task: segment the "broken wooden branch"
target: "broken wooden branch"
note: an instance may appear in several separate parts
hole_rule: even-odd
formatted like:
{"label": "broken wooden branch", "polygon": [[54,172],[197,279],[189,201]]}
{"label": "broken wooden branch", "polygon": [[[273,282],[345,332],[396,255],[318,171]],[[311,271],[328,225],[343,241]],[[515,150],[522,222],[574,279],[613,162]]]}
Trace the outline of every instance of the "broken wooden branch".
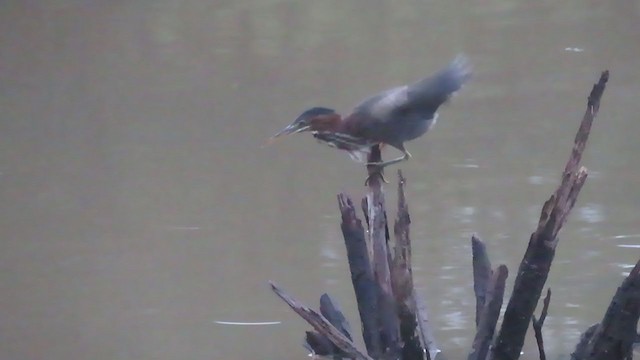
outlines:
{"label": "broken wooden branch", "polygon": [[413,273],[411,265],[411,243],[409,235],[410,218],[404,192],[406,180],[402,175],[402,171],[398,171],[398,209],[397,218],[394,225],[395,244],[394,249],[394,255],[391,268],[391,281],[397,307],[397,315],[399,319],[400,337],[402,343],[401,356],[402,360],[423,360],[425,352],[422,343],[427,344],[425,337],[421,332],[418,323],[418,312],[413,283]]}
{"label": "broken wooden branch", "polygon": [[349,340],[353,340],[351,333],[350,325],[340,308],[336,301],[331,298],[326,292],[320,298],[320,313],[335,327],[346,336]]}
{"label": "broken wooden branch", "polygon": [[382,353],[378,328],[378,288],[374,280],[364,229],[361,221],[357,218],[352,201],[344,194],[338,194],[338,202],[342,219],[341,226],[346,248],[349,267],[361,322],[363,338],[369,355],[376,358]]}
{"label": "broken wooden branch", "polygon": [[586,358],[587,347],[599,325],[598,323],[591,325],[586,331],[581,334],[580,340],[576,346],[575,352],[571,354],[571,360],[580,360]]}
{"label": "broken wooden branch", "polygon": [[346,355],[325,336],[315,331],[305,331],[305,339],[303,343],[303,347],[307,349],[312,356],[329,356],[342,357]]}
{"label": "broken wooden branch", "polygon": [[[349,324],[336,301],[330,297],[326,292],[320,298],[320,307],[319,307],[321,315],[350,340],[353,341]],[[346,354],[342,351],[323,335],[314,331],[306,331],[304,346],[306,348],[313,354],[324,356],[332,356],[336,358],[340,358],[345,357]]]}
{"label": "broken wooden branch", "polygon": [[590,328],[591,332],[590,336],[585,335],[572,356],[572,360],[589,360],[632,359],[633,344],[636,340],[636,335],[638,320],[640,316],[640,260],[635,266],[619,287],[610,304],[603,319],[597,326]]}
{"label": "broken wooden branch", "polygon": [[571,154],[563,172],[561,184],[550,198],[543,206],[537,228],[530,238],[528,247],[519,268],[512,295],[507,306],[502,325],[491,352],[490,359],[495,360],[511,360],[519,358],[523,345],[529,322],[540,296],[548,275],[558,242],[557,234],[565,222],[587,177],[587,171],[580,163],[592,123],[598,112],[601,98],[610,74],[606,71],[601,74],[599,81],[594,86],[589,97],[587,108],[576,136]]}
{"label": "broken wooden branch", "polygon": [[422,344],[426,351],[426,359],[429,360],[436,359],[437,354],[441,352],[435,338],[429,317],[429,312],[423,297],[416,291],[415,295],[417,306],[418,324],[422,338]]}
{"label": "broken wooden branch", "polygon": [[550,302],[551,292],[549,288],[543,302],[543,307],[540,318],[536,319],[535,315],[532,315],[532,326],[534,330],[536,340],[539,353],[540,360],[546,360],[546,354],[544,349],[544,345],[542,333],[542,328],[547,315]]}
{"label": "broken wooden branch", "polygon": [[[398,358],[400,350],[399,327],[399,322],[396,310],[396,304],[391,283],[390,262],[391,257],[388,244],[389,238],[382,185],[384,178],[380,175],[373,175],[372,171],[378,171],[375,166],[367,166],[369,174],[368,181],[369,190],[366,196],[368,208],[367,213],[370,225],[369,237],[373,254],[373,262],[372,266],[374,278],[378,287],[377,311],[381,348],[386,357],[393,358]],[[368,159],[369,163],[378,163],[382,161],[379,144],[372,148]]]}
{"label": "broken wooden branch", "polygon": [[358,349],[351,340],[346,337],[341,331],[337,329],[326,319],[315,311],[303,305],[287,294],[273,282],[269,282],[274,293],[280,297],[285,302],[299,315],[305,320],[320,334],[324,336],[349,356],[355,359],[367,360],[371,360],[373,359]]}
{"label": "broken wooden branch", "polygon": [[480,319],[472,346],[472,350],[468,357],[468,360],[482,360],[486,359],[500,313],[503,301],[506,280],[508,276],[508,268],[504,265],[500,265],[492,274],[487,288],[484,306],[481,312]]}
{"label": "broken wooden branch", "polygon": [[472,259],[474,290],[476,301],[476,328],[479,324],[482,310],[486,300],[486,293],[490,283],[492,271],[490,262],[484,242],[474,234],[471,239],[472,245]]}

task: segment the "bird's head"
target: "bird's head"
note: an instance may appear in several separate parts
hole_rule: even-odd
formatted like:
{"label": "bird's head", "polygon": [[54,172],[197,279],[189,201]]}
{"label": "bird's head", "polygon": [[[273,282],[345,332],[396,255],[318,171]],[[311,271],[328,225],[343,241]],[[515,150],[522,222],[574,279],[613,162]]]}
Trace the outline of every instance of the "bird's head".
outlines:
{"label": "bird's head", "polygon": [[274,135],[269,139],[269,143],[284,135],[299,133],[301,132],[317,130],[314,126],[317,120],[326,119],[330,115],[337,115],[335,110],[323,107],[314,107],[305,111],[301,114],[289,125]]}

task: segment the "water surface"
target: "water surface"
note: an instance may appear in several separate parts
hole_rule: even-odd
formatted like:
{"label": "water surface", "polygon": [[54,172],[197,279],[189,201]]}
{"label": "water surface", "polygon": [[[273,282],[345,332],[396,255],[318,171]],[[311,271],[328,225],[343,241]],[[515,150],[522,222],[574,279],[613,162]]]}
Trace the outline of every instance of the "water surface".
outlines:
{"label": "water surface", "polygon": [[[434,72],[462,51],[475,63],[475,79],[441,114],[438,124],[426,137],[407,144],[415,158],[401,166],[408,180],[417,283],[428,302],[441,346],[453,360],[467,354],[474,328],[469,237],[474,232],[486,240],[494,263],[506,263],[511,270],[510,285],[543,203],[557,185],[591,87],[602,69],[610,68],[612,76],[584,158],[590,174],[572,216],[560,235],[561,241],[549,282],[554,292],[545,332],[547,352],[554,356],[570,352],[582,330],[599,319],[623,276],[640,256],[639,186],[640,78],[636,59],[640,58],[640,3],[631,0],[602,3],[485,1],[481,3],[413,1],[85,1],[5,1],[0,12],[0,278],[0,352],[5,359],[299,359],[307,356],[299,341],[307,326],[268,291],[267,280],[275,280],[308,304],[314,304],[325,290],[340,300],[356,330],[358,323],[339,225],[335,194],[344,190],[358,198],[363,195],[364,170],[337,151],[317,145],[310,136],[297,136],[264,149],[263,142],[307,107],[323,104],[345,112],[366,95]],[[237,326],[220,324],[215,321],[283,322],[279,325]],[[538,359],[533,340],[528,339],[524,359]],[[389,187],[389,203],[393,204],[395,189]]]}

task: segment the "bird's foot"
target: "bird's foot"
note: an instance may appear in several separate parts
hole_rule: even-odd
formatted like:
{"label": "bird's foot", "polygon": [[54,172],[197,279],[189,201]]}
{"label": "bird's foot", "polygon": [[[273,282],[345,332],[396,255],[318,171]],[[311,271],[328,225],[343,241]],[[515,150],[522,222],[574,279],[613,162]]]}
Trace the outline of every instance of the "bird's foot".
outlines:
{"label": "bird's foot", "polygon": [[[370,186],[371,182],[376,180],[378,179],[384,183],[389,184],[383,173],[383,171],[384,167],[376,167],[374,171],[370,171],[369,175],[365,181],[365,186]],[[370,164],[369,164],[368,166],[375,166]]]}
{"label": "bird's foot", "polygon": [[382,169],[388,166],[403,162],[408,160],[411,158],[411,154],[407,152],[404,156],[394,159],[386,161],[376,162],[369,162],[365,165],[370,166],[374,166],[379,168]]}
{"label": "bird's foot", "polygon": [[378,176],[381,181],[389,185],[389,182],[384,178],[383,171],[385,167],[405,161],[411,158],[411,154],[403,148],[404,155],[398,158],[386,161],[374,162],[370,162],[366,163],[369,172],[369,176],[365,182],[365,186],[369,186],[371,180]]}

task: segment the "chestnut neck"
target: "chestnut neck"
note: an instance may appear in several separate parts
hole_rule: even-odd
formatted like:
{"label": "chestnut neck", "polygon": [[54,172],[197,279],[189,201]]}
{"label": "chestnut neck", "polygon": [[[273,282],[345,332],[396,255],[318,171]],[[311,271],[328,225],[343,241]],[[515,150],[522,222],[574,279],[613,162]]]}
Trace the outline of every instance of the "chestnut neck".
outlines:
{"label": "chestnut neck", "polygon": [[340,114],[334,113],[332,114],[325,114],[316,116],[311,118],[310,121],[311,131],[326,132],[340,132],[343,126],[343,120]]}

